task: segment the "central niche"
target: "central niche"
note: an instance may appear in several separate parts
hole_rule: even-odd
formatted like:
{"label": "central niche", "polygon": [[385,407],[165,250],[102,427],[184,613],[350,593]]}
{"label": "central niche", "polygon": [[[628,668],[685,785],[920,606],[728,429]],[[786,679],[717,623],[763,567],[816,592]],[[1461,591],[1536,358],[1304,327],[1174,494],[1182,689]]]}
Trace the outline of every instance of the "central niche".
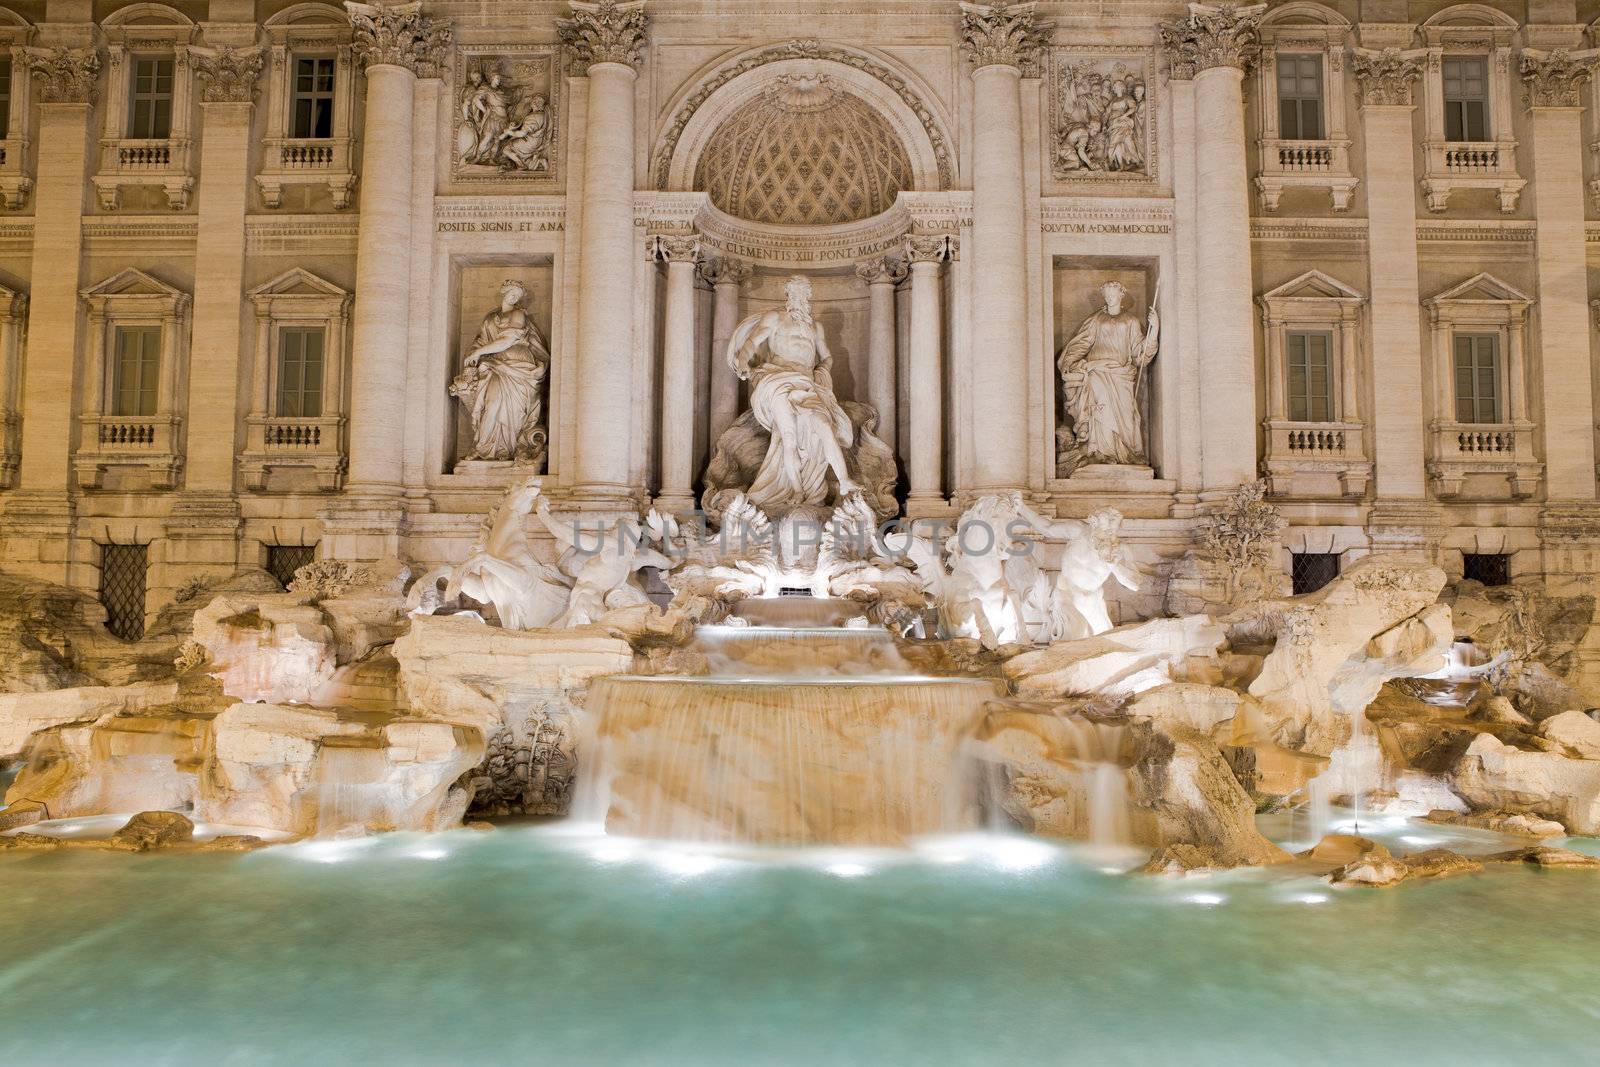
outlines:
{"label": "central niche", "polygon": [[896,132],[872,106],[821,74],[793,74],[780,77],[759,96],[736,110],[713,134],[700,158],[695,183],[720,210],[746,221],[785,225],[827,225],[867,219],[891,207],[899,191],[912,187],[912,165]]}

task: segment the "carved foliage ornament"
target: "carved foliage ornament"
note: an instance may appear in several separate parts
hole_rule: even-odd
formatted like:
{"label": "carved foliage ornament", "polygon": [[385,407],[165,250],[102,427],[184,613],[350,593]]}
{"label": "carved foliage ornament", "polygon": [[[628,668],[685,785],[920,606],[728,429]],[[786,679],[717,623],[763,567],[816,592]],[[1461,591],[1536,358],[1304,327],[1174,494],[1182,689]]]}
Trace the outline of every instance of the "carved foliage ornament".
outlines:
{"label": "carved foliage ornament", "polygon": [[914,235],[907,235],[904,253],[906,260],[910,263],[942,262],[956,259],[957,238],[950,235],[938,234]]}
{"label": "carved foliage ornament", "polygon": [[1600,51],[1593,49],[1577,52],[1560,49],[1550,52],[1533,49],[1523,49],[1520,61],[1521,77],[1526,86],[1525,103],[1529,108],[1572,108],[1580,106],[1579,93],[1581,85],[1593,76]]}
{"label": "carved foliage ornament", "polygon": [[43,103],[94,103],[96,99],[96,80],[102,64],[99,54],[93,49],[47,48],[29,48],[27,52],[27,61],[31,73],[39,82]]}
{"label": "carved foliage ornament", "polygon": [[1267,9],[1265,4],[1242,6],[1190,3],[1187,17],[1161,24],[1160,33],[1169,58],[1173,78],[1191,80],[1199,71],[1229,65],[1246,72],[1253,68],[1261,53],[1260,16]]}
{"label": "carved foliage ornament", "polygon": [[1424,70],[1425,54],[1420,51],[1404,51],[1392,47],[1377,51],[1360,49],[1353,51],[1352,68],[1359,82],[1362,105],[1369,106],[1409,106],[1413,104],[1413,87]]}
{"label": "carved foliage ornament", "polygon": [[202,82],[202,102],[207,103],[250,103],[255,97],[264,61],[262,50],[258,48],[222,48],[209,53],[195,50],[191,54],[196,76]]}
{"label": "carved foliage ornament", "polygon": [[358,3],[346,0],[345,6],[353,29],[352,47],[355,56],[364,67],[375,65],[395,65],[404,67],[420,77],[433,77],[446,63],[452,32],[447,22],[423,16],[420,2],[390,5]]}
{"label": "carved foliage ornament", "polygon": [[709,284],[715,286],[725,284],[738,285],[749,279],[753,273],[753,268],[748,262],[724,256],[719,256],[701,261],[698,269],[701,277]]}
{"label": "carved foliage ornament", "polygon": [[1046,43],[1046,34],[1034,21],[1034,3],[979,5],[962,2],[961,34],[963,49],[975,67],[1002,65],[1017,67],[1027,76],[1036,76],[1038,72],[1038,55]]}
{"label": "carved foliage ornament", "polygon": [[614,63],[636,68],[642,63],[649,19],[644,10],[644,0],[619,3],[614,0],[601,0],[597,3],[586,3],[572,0],[572,18],[556,20],[561,41],[572,49],[580,66],[585,67],[602,63]]}
{"label": "carved foliage ornament", "polygon": [[697,237],[689,236],[657,235],[652,242],[652,258],[661,262],[695,262],[699,253],[699,242]]}
{"label": "carved foliage ornament", "polygon": [[881,256],[859,263],[856,267],[856,275],[868,284],[896,284],[905,278],[908,268],[902,259],[892,256]]}

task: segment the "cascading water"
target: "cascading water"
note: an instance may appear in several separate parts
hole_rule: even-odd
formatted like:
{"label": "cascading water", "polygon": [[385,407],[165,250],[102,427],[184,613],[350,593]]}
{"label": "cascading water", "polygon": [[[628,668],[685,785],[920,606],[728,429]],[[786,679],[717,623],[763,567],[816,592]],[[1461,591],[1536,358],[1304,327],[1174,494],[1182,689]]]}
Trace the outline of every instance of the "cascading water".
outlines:
{"label": "cascading water", "polygon": [[964,746],[985,714],[985,703],[1004,692],[999,683],[981,679],[936,677],[914,672],[897,651],[892,636],[880,629],[745,627],[701,627],[692,649],[705,655],[710,673],[697,676],[622,676],[598,680],[589,693],[594,758],[575,815],[603,819],[609,832],[687,840],[798,845],[836,844],[895,845],[912,836],[971,829],[978,817]]}

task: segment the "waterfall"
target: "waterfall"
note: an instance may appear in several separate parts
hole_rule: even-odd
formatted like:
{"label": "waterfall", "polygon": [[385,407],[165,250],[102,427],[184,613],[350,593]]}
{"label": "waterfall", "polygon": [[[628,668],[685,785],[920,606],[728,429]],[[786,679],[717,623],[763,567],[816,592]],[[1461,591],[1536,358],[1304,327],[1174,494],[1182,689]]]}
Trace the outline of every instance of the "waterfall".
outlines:
{"label": "waterfall", "polygon": [[381,829],[393,824],[393,817],[387,803],[393,790],[388,780],[389,766],[384,750],[372,747],[322,744],[318,754],[314,795],[316,805],[315,832],[317,836],[332,836],[347,828]]}
{"label": "waterfall", "polygon": [[1129,796],[1127,770],[1116,763],[1105,761],[1092,764],[1088,800],[1089,842],[1097,846],[1127,845],[1132,840],[1129,825]]}

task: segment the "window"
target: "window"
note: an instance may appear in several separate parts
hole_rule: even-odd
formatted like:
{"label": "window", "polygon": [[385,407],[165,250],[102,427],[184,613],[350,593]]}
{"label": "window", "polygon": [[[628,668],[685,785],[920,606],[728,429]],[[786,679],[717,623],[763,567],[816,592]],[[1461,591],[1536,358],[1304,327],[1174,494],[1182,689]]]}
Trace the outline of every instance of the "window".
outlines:
{"label": "window", "polygon": [[170,58],[150,58],[134,58],[130,99],[131,106],[127,137],[133,139],[166,139],[170,136],[172,115],[174,61]]}
{"label": "window", "polygon": [[1277,59],[1279,118],[1279,137],[1291,140],[1321,140],[1323,136],[1323,92],[1321,55],[1279,55]]}
{"label": "window", "polygon": [[1454,339],[1456,421],[1460,423],[1502,423],[1499,391],[1499,336],[1494,334],[1456,333]]}
{"label": "window", "polygon": [[115,348],[112,375],[112,402],[110,414],[121,417],[136,416],[152,416],[156,414],[161,342],[161,328],[157,326],[117,326],[115,330]]}
{"label": "window", "polygon": [[1510,556],[1505,553],[1463,553],[1463,579],[1479,582],[1486,586],[1500,586],[1508,584]]}
{"label": "window", "polygon": [[0,140],[9,137],[9,123],[11,98],[12,60],[8,57],[0,58]]}
{"label": "window", "polygon": [[143,636],[145,628],[145,605],[148,562],[147,546],[135,544],[106,544],[101,547],[101,568],[100,601],[107,613],[106,628],[117,638],[127,641],[137,640]]}
{"label": "window", "polygon": [[1294,552],[1292,556],[1292,572],[1293,594],[1300,595],[1318,591],[1338,576],[1340,555],[1335,553]]}
{"label": "window", "polygon": [[276,413],[278,417],[297,418],[313,418],[322,416],[324,327],[282,327],[279,331]]}
{"label": "window", "polygon": [[266,570],[286,589],[293,580],[297,571],[302,567],[314,562],[316,545],[272,545],[267,548]]}
{"label": "window", "polygon": [[1288,417],[1293,422],[1334,422],[1332,334],[1327,332],[1291,331],[1286,336],[1287,360]]}
{"label": "window", "polygon": [[1450,56],[1443,60],[1442,74],[1445,109],[1446,139],[1453,142],[1480,142],[1490,140],[1488,118],[1488,101],[1489,87],[1487,58],[1481,57]]}
{"label": "window", "polygon": [[333,57],[296,57],[295,65],[292,136],[296,138],[332,138],[335,73],[335,61]]}

